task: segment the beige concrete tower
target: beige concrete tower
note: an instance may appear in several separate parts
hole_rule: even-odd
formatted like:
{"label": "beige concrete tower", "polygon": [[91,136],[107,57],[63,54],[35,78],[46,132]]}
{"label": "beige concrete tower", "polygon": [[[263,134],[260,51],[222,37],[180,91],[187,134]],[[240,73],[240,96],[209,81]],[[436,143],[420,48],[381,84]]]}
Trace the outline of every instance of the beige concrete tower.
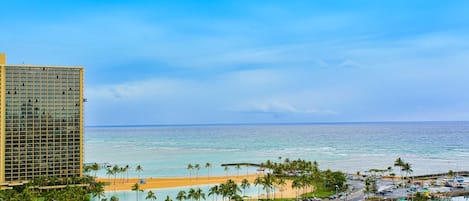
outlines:
{"label": "beige concrete tower", "polygon": [[5,54],[0,54],[0,184],[7,185],[24,182],[37,177],[77,177],[82,176],[83,156],[83,67],[67,66],[15,65],[7,64]]}

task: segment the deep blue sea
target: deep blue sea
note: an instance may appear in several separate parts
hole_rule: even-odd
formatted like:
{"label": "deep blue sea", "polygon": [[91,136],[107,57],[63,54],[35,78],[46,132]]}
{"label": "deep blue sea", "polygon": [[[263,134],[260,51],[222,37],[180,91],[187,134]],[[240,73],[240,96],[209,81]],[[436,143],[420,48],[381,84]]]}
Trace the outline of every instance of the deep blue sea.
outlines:
{"label": "deep blue sea", "polygon": [[[278,161],[282,158],[314,160],[318,161],[321,169],[342,170],[351,173],[367,170],[371,168],[385,168],[392,165],[394,161],[398,156],[411,163],[415,174],[446,172],[450,170],[469,170],[469,122],[416,122],[412,123],[345,123],[258,125],[206,125],[184,126],[96,127],[87,127],[85,134],[85,163],[93,162],[135,166],[140,163],[144,169],[142,177],[174,177],[189,176],[187,165],[199,163],[203,167],[206,162],[212,163],[211,174],[224,175],[224,171],[220,164],[225,163],[246,162],[259,163],[267,160]],[[255,169],[248,169],[244,167],[239,171],[254,173]],[[237,170],[231,169],[228,174],[237,174]],[[199,174],[205,175],[207,170],[202,168]],[[130,176],[137,176],[132,170]],[[104,171],[98,175],[105,176]]]}

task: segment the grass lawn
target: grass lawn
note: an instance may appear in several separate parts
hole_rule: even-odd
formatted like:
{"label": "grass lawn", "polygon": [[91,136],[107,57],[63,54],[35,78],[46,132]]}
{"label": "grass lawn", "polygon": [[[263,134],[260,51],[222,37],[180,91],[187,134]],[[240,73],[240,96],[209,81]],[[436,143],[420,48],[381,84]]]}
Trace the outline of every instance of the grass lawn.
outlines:
{"label": "grass lawn", "polygon": [[335,191],[331,191],[323,189],[319,189],[314,192],[312,192],[300,195],[300,197],[305,198],[303,197],[308,197],[306,198],[312,197],[325,198],[335,194]]}

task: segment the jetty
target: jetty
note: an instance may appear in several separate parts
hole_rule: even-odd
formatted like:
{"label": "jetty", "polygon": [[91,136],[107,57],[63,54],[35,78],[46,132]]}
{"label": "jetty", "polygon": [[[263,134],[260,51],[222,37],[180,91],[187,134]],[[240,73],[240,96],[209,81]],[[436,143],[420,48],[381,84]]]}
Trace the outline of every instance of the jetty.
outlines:
{"label": "jetty", "polygon": [[228,163],[226,164],[221,164],[222,167],[229,166],[247,166],[258,167],[262,166],[260,164],[250,163]]}
{"label": "jetty", "polygon": [[[450,175],[447,173],[437,173],[435,174],[430,174],[420,175],[412,176],[412,178],[417,179],[435,179]],[[462,176],[468,177],[469,175],[469,171],[456,171],[452,173],[453,175]]]}

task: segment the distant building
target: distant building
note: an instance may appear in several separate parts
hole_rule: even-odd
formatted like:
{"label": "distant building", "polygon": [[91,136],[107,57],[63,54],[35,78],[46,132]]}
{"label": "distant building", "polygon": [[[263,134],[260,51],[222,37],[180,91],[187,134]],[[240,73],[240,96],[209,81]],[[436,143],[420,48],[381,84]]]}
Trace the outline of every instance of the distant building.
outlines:
{"label": "distant building", "polygon": [[82,177],[83,158],[83,67],[67,66],[15,65],[6,64],[6,54],[0,54],[0,185],[10,185],[19,184],[40,176],[64,178],[69,177]]}

